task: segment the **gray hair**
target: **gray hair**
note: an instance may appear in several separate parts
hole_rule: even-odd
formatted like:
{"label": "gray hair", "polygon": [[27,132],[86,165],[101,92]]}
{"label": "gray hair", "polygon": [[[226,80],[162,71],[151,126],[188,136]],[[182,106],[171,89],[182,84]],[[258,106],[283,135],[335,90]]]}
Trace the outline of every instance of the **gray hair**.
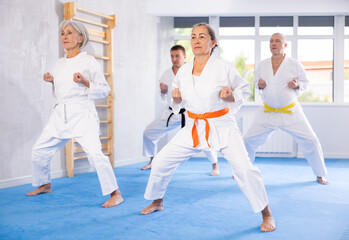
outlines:
{"label": "gray hair", "polygon": [[271,38],[276,35],[280,35],[282,38],[283,43],[286,43],[287,39],[286,41],[286,36],[284,34],[277,32],[271,35],[273,36],[269,37]]}
{"label": "gray hair", "polygon": [[60,31],[63,31],[64,28],[69,25],[73,27],[79,35],[83,37],[83,41],[81,42],[79,47],[81,48],[85,47],[89,40],[89,35],[87,30],[84,25],[76,21],[69,20],[65,20],[60,23]]}
{"label": "gray hair", "polygon": [[[204,27],[207,29],[209,34],[212,41],[217,40],[216,37],[215,32],[212,27],[208,24],[204,22],[200,22],[202,23],[198,23],[193,26],[192,30],[197,27],[203,26]],[[216,45],[212,48],[211,53],[212,55],[213,50],[218,47],[217,42]]]}

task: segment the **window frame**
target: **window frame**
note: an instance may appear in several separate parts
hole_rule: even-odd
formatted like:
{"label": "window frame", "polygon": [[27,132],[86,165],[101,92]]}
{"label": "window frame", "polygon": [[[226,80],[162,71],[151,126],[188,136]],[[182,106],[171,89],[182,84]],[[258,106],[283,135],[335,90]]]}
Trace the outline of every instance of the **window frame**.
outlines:
{"label": "window frame", "polygon": [[[287,39],[292,45],[292,56],[298,59],[298,40],[311,39],[329,39],[333,40],[333,80],[332,97],[333,101],[329,102],[302,102],[302,105],[322,106],[325,105],[349,105],[349,102],[344,102],[344,39],[349,39],[349,35],[344,35],[345,25],[345,17],[349,18],[349,16],[341,15],[330,16],[324,15],[325,16],[334,18],[333,35],[298,35],[299,17],[307,17],[309,16],[294,15],[280,16],[281,17],[293,17],[293,35],[286,35]],[[260,35],[260,21],[261,17],[271,17],[269,16],[255,15],[255,35],[230,35],[220,36],[219,32],[220,22],[220,16],[209,16],[209,25],[215,30],[217,36],[218,46],[219,44],[219,40],[224,39],[240,39],[238,40],[253,39],[255,42],[255,66],[261,63],[261,45],[262,41],[269,41],[270,36],[264,35]],[[254,102],[248,102],[247,105],[260,105],[262,101],[258,93],[256,94]],[[191,36],[184,36],[174,35],[173,39],[175,43],[177,40],[190,40]]]}

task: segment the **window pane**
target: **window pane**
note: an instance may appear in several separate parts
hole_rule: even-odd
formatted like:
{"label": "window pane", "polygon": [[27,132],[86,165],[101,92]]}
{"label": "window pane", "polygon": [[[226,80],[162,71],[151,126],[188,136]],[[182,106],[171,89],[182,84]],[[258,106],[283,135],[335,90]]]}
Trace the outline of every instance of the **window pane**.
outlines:
{"label": "window pane", "polygon": [[281,33],[285,35],[292,35],[293,33],[293,27],[260,27],[260,35],[265,35],[270,36],[275,33]]}
{"label": "window pane", "polygon": [[192,52],[191,44],[191,40],[179,40],[175,42],[175,45],[180,45],[184,47],[186,51],[186,61],[189,62],[187,61],[192,61],[194,58],[194,54]]}
{"label": "window pane", "polygon": [[305,40],[299,40],[298,45],[298,58],[302,63],[306,71],[309,80],[311,85],[309,89],[299,97],[299,101],[310,102],[332,102],[333,100],[333,40],[329,39],[309,39]]}
{"label": "window pane", "polygon": [[248,101],[254,101],[254,87],[253,83],[254,69],[254,61],[255,55],[254,40],[220,40],[219,45],[221,54],[220,56],[226,60],[233,63],[239,72],[241,76],[245,79],[250,82],[251,95]]}
{"label": "window pane", "polygon": [[344,55],[344,74],[344,100],[345,102],[349,102],[349,39],[345,39],[345,45],[344,50],[345,48]]}
{"label": "window pane", "polygon": [[[261,44],[261,60],[263,60],[271,57],[271,54],[269,45],[269,41],[262,41]],[[292,44],[291,42],[287,42],[287,47],[285,48],[285,52],[287,56],[292,56],[291,51],[292,53]]]}
{"label": "window pane", "polygon": [[332,16],[300,16],[299,19],[298,35],[333,35],[334,32],[333,28],[334,24],[334,17]]}
{"label": "window pane", "polygon": [[174,28],[174,35],[177,36],[190,36],[191,34],[191,32],[192,28]]}
{"label": "window pane", "polygon": [[346,26],[345,29],[345,35],[349,35],[349,26]]}
{"label": "window pane", "polygon": [[219,34],[220,36],[224,36],[235,35],[233,36],[240,35],[254,35],[255,33],[255,28],[253,27],[220,27],[219,30]]}
{"label": "window pane", "polygon": [[349,16],[345,16],[345,35],[349,35]]}
{"label": "window pane", "polygon": [[203,22],[208,23],[209,23],[209,18],[207,17],[174,17],[174,28],[192,28],[195,24]]}
{"label": "window pane", "polygon": [[293,33],[293,17],[291,16],[284,16],[280,17],[276,16],[274,17],[260,17],[260,35],[271,35],[275,33],[281,33],[285,35],[292,35]]}
{"label": "window pane", "polygon": [[298,34],[301,35],[333,35],[333,27],[299,27],[298,30]]}
{"label": "window pane", "polygon": [[220,17],[220,24],[219,33],[221,36],[238,35],[254,35],[255,33],[255,18],[253,17]]}

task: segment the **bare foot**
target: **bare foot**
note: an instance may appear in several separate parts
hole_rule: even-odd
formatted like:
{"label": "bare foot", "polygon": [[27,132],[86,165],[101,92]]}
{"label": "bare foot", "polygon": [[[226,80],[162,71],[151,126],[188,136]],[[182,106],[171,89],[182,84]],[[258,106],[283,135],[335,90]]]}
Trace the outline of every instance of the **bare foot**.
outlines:
{"label": "bare foot", "polygon": [[220,174],[219,167],[217,163],[213,163],[215,164],[212,164],[212,169],[213,169],[210,175],[213,176],[221,175]]}
{"label": "bare foot", "polygon": [[39,187],[33,191],[30,192],[25,195],[29,196],[33,196],[43,193],[48,193],[52,192],[52,190],[51,183],[47,183],[49,184],[45,184]]}
{"label": "bare foot", "polygon": [[320,184],[325,185],[329,184],[329,182],[324,178],[326,177],[317,177],[317,180]]}
{"label": "bare foot", "polygon": [[148,163],[148,164],[141,168],[141,170],[144,170],[151,169],[151,162]]}
{"label": "bare foot", "polygon": [[260,230],[263,232],[267,232],[274,231],[276,227],[275,226],[275,222],[268,204],[262,211],[263,222],[262,223],[260,227]]}
{"label": "bare foot", "polygon": [[116,191],[115,189],[115,191],[111,193],[111,195],[110,199],[105,202],[102,206],[103,207],[110,208],[108,207],[113,207],[118,205],[124,201],[118,188]]}
{"label": "bare foot", "polygon": [[158,199],[156,200],[155,200],[147,207],[141,211],[141,214],[144,215],[152,213],[156,211],[160,211],[163,210],[164,206],[163,208],[163,199]]}
{"label": "bare foot", "polygon": [[151,164],[154,157],[150,157],[150,161],[147,165],[140,169],[142,170],[146,170],[151,168]]}

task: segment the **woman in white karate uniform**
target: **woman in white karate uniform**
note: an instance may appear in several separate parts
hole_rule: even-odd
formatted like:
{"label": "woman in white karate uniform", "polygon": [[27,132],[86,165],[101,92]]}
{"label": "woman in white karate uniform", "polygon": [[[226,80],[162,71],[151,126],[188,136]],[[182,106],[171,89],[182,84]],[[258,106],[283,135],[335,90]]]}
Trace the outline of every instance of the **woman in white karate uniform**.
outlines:
{"label": "woman in white karate uniform", "polygon": [[[160,139],[171,132],[179,128],[179,126],[184,127],[185,123],[186,113],[185,109],[181,109],[180,114],[174,114],[172,110],[173,109],[168,107],[171,105],[172,93],[172,87],[175,76],[180,67],[184,65],[186,56],[184,47],[180,45],[176,45],[171,48],[170,52],[172,64],[172,67],[167,69],[163,74],[160,79],[159,83],[160,87],[161,98],[166,101],[168,106],[163,110],[161,114],[157,117],[149,124],[147,126],[143,133],[143,155],[149,157],[150,157],[150,161],[147,165],[142,168],[142,170],[150,169],[152,160],[157,153],[157,144]],[[212,169],[211,176],[220,175],[218,163],[217,154],[213,149],[209,149],[209,151],[203,151],[209,160],[212,164]]]}
{"label": "woman in white karate uniform", "polygon": [[151,173],[144,197],[154,201],[140,213],[147,214],[163,209],[163,199],[168,184],[176,168],[182,163],[199,151],[212,148],[218,151],[227,159],[231,166],[237,183],[242,191],[248,199],[255,212],[262,212],[263,220],[260,231],[274,231],[275,223],[268,204],[268,200],[259,170],[250,163],[239,129],[236,123],[234,115],[241,105],[250,95],[249,85],[238,73],[233,64],[221,59],[215,58],[211,53],[217,45],[214,31],[209,25],[202,23],[194,26],[192,31],[191,44],[195,59],[180,68],[174,81],[172,107],[174,112],[178,112],[180,108],[185,108],[188,113],[187,125],[156,155],[153,161]]}
{"label": "woman in white karate uniform", "polygon": [[45,73],[43,77],[44,81],[51,83],[53,87],[53,94],[57,100],[48,123],[33,148],[32,153],[32,164],[33,186],[39,187],[26,195],[31,196],[43,193],[48,193],[52,191],[50,175],[50,162],[54,153],[60,150],[71,138],[75,138],[87,154],[90,165],[96,169],[101,186],[103,196],[111,194],[110,199],[103,204],[103,207],[112,207],[117,205],[123,201],[114,173],[107,156],[105,156],[101,150],[101,144],[99,138],[99,120],[94,103],[94,99],[104,98],[110,93],[110,88],[105,79],[101,67],[94,58],[81,50],[88,43],[88,33],[85,27],[80,23],[73,21],[64,21],[60,24],[61,36],[61,43],[67,54],[65,57],[59,59],[54,69],[53,74]]}

